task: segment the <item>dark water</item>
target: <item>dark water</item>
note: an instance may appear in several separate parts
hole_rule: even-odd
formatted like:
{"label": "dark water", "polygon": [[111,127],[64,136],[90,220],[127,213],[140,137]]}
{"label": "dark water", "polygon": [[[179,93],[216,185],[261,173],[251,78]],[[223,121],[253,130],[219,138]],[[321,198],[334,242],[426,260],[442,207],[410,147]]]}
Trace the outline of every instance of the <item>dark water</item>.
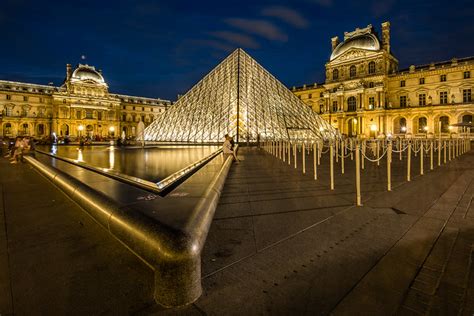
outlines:
{"label": "dark water", "polygon": [[194,162],[207,156],[219,148],[216,146],[164,146],[149,148],[123,148],[103,146],[86,146],[81,150],[76,146],[62,146],[48,147],[38,146],[37,149],[50,152],[58,156],[73,159],[95,167],[112,169],[123,174],[136,177],[153,182],[158,182],[177,171]]}

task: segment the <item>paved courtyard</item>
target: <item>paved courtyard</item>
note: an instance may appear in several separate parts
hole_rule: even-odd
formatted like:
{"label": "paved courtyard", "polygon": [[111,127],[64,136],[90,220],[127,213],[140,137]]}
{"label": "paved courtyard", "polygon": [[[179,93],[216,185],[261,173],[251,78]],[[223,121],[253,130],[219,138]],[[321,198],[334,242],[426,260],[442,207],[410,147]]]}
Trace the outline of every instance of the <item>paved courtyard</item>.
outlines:
{"label": "paved courtyard", "polygon": [[329,190],[329,166],[325,155],[318,169],[319,180],[313,180],[312,157],[308,155],[307,172],[303,176],[299,160],[297,169],[257,148],[242,148],[239,154],[242,161],[232,166],[210,230],[202,259],[204,294],[193,304],[182,308],[166,310],[153,303],[153,274],[150,269],[103,230],[74,203],[26,164],[11,166],[3,157],[0,161],[0,309],[1,315],[62,314],[135,314],[139,315],[182,314],[211,315],[234,314],[352,314],[370,315],[387,314],[471,314],[474,310],[473,279],[471,263],[472,247],[474,239],[474,152],[469,153],[429,172],[429,159],[425,159],[425,176],[419,176],[419,158],[413,158],[413,181],[406,183],[406,161],[393,160],[393,192],[386,192],[386,170],[383,160],[380,167],[368,162],[362,176],[362,207],[355,207],[354,162],[347,159],[345,174],[341,175],[337,164],[335,191]]}

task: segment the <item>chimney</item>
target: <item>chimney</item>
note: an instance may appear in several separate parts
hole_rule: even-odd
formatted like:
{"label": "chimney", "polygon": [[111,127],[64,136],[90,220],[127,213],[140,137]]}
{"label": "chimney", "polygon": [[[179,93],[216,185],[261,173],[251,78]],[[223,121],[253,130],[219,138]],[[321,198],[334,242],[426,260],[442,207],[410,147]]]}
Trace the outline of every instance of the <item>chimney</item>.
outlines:
{"label": "chimney", "polygon": [[71,64],[67,64],[66,67],[66,80],[69,80],[71,78],[72,74],[72,69]]}
{"label": "chimney", "polygon": [[331,38],[332,51],[334,51],[334,50],[339,43],[339,39],[338,36],[334,36],[336,37]]}
{"label": "chimney", "polygon": [[390,22],[386,21],[388,22],[384,22],[380,25],[382,25],[382,45],[383,49],[389,53],[390,53]]}

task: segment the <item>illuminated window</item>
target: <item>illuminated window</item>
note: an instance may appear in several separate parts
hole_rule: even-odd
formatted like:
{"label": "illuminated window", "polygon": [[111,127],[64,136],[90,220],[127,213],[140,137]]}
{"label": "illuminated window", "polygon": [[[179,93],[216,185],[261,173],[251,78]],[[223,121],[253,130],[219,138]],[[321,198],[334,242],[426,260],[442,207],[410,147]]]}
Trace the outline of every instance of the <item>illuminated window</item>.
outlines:
{"label": "illuminated window", "polygon": [[28,100],[28,96],[23,96],[23,101],[27,102]]}
{"label": "illuminated window", "polygon": [[311,99],[312,98],[312,94],[310,94],[312,93],[308,94],[308,98]]}
{"label": "illuminated window", "polygon": [[440,104],[447,104],[448,102],[448,95],[447,91],[441,91],[440,94]]}
{"label": "illuminated window", "polygon": [[426,94],[419,94],[419,106],[425,106],[426,104]]}
{"label": "illuminated window", "polygon": [[374,82],[369,82],[369,88],[373,88],[374,86]]}
{"label": "illuminated window", "polygon": [[443,82],[445,82],[447,79],[446,75],[441,75],[440,77],[440,81]]}
{"label": "illuminated window", "polygon": [[400,83],[400,87],[405,87],[406,83],[405,80],[401,80]]}
{"label": "illuminated window", "polygon": [[332,106],[332,112],[337,112],[338,110],[338,103],[337,101],[333,101]]}
{"label": "illuminated window", "polygon": [[11,100],[11,95],[6,95],[6,100]]}
{"label": "illuminated window", "polygon": [[407,104],[407,96],[400,96],[400,108],[406,108]]}
{"label": "illuminated window", "polygon": [[420,78],[419,81],[420,86],[421,84],[425,84],[425,78]]}
{"label": "illuminated window", "polygon": [[470,72],[471,71],[465,71],[463,74],[464,79],[469,79],[471,77]]}
{"label": "illuminated window", "polygon": [[375,102],[375,98],[373,97],[369,97],[369,108],[372,109],[374,108]]}
{"label": "illuminated window", "polygon": [[86,119],[91,119],[93,118],[93,114],[92,110],[86,110]]}
{"label": "illuminated window", "polygon": [[351,111],[356,111],[356,98],[352,96],[353,97],[349,97],[347,102],[348,104],[348,111],[353,112]]}
{"label": "illuminated window", "polygon": [[425,117],[420,117],[418,120],[418,133],[426,133],[427,122],[427,118]]}
{"label": "illuminated window", "polygon": [[463,89],[463,101],[464,103],[469,102],[473,101],[472,100],[471,95],[471,89]]}
{"label": "illuminated window", "polygon": [[449,117],[447,116],[442,116],[439,119],[440,124],[441,122],[441,132],[444,133],[448,133],[449,131]]}
{"label": "illuminated window", "polygon": [[353,78],[356,76],[356,68],[354,65],[350,67],[350,77]]}
{"label": "illuminated window", "polygon": [[374,74],[375,72],[375,61],[374,63],[373,61],[369,63],[368,66],[368,73],[370,74]]}

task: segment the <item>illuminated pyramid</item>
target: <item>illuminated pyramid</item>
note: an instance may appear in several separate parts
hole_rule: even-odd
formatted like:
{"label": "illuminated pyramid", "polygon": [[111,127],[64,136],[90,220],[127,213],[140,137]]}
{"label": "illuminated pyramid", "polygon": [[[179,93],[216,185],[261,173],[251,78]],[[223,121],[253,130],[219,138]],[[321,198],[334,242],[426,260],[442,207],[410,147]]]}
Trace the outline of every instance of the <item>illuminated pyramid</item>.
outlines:
{"label": "illuminated pyramid", "polygon": [[232,135],[237,142],[256,142],[258,136],[262,141],[266,139],[281,140],[298,140],[329,139],[338,136],[338,132],[324,120],[315,113],[280,82],[241,49],[237,49],[216,67],[183,96],[162,115],[144,130],[145,141],[207,143],[222,142],[225,134]]}

